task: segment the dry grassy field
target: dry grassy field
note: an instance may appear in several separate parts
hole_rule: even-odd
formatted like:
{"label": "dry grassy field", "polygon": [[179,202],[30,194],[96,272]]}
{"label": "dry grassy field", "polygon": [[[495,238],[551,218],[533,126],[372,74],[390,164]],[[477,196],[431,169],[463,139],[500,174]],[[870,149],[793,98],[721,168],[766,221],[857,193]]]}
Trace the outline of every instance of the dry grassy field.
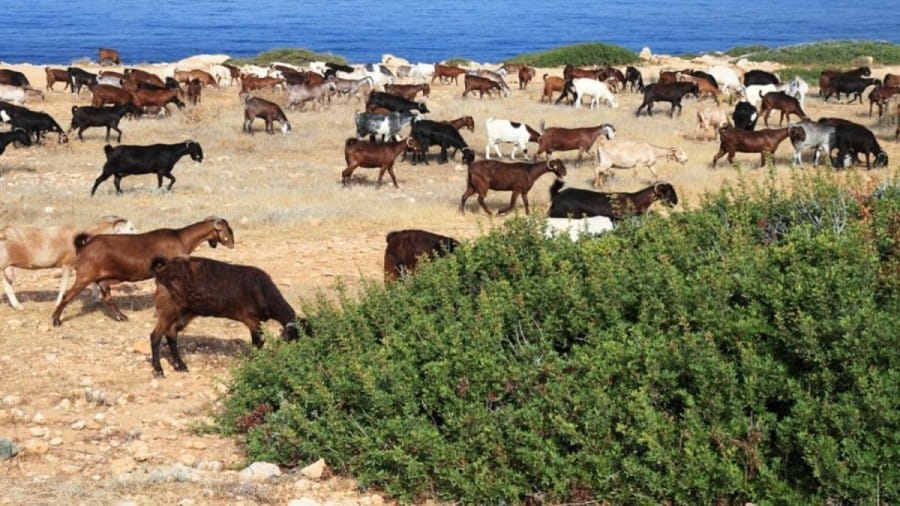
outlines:
{"label": "dry grassy field", "polygon": [[[140,231],[181,227],[214,214],[228,219],[236,234],[235,249],[199,247],[194,254],[266,269],[298,312],[319,293],[334,294],[339,284],[354,291],[363,279],[380,279],[385,233],[400,228],[421,228],[464,239],[478,237],[507,218],[485,216],[471,198],[464,216],[457,211],[467,171],[458,163],[420,165],[398,162],[395,168],[401,188],[374,185],[376,170],[358,169],[349,188],[340,186],[344,140],[356,133],[353,116],[364,104],[339,99],[323,110],[286,111],[294,130],[288,135],[266,135],[259,120],[254,137],[241,132],[243,113],[236,88],[204,89],[201,105],[173,111],[169,118],[122,121],[123,144],[171,143],[191,139],[200,142],[206,158],[200,164],[183,157],[173,172],[177,180],[171,192],[157,190],[154,175],[126,176],[119,196],[108,179],[92,198],[89,191],[103,164],[104,129],[88,129],[83,143],[72,135],[68,144],[57,144],[54,133],[40,147],[8,148],[0,158],[0,224],[89,224],[103,215],[116,214],[132,220]],[[372,505],[381,500],[354,489],[350,480],[336,478],[315,484],[292,473],[265,484],[241,481],[235,472],[244,466],[243,454],[234,441],[199,431],[219,402],[231,366],[250,349],[248,331],[240,324],[218,319],[197,319],[178,339],[191,372],[178,375],[164,358],[165,379],[152,379],[148,337],[154,321],[151,281],[118,285],[112,294],[130,320],[119,324],[85,293],[68,306],[59,329],[50,325],[60,274],[57,270],[17,271],[16,291],[26,310],[14,311],[4,299],[0,305],[0,438],[11,438],[21,449],[19,457],[0,463],[0,504],[204,504],[282,504],[299,496]],[[680,147],[689,155],[685,165],[665,161],[657,166],[660,177],[674,185],[682,202],[671,213],[696,205],[702,194],[738,178],[739,171],[721,160],[716,171],[709,168],[719,143],[695,137],[697,100],[687,99],[682,114],[670,119],[666,103],[651,117],[634,117],[641,96],[621,93],[619,108],[577,109],[540,103],[540,78],[523,92],[514,87],[511,98],[462,99],[462,85],[435,85],[427,102],[433,120],[473,115],[477,128],[462,135],[483,157],[486,117],[504,118],[539,126],[586,126],[613,122],[619,138]],[[868,117],[868,105],[824,104],[814,91],[806,100],[811,117],[839,116],[869,125],[891,157],[891,167],[862,173],[874,182],[896,176],[900,150],[894,139],[895,111],[882,120]],[[67,130],[73,105],[89,105],[89,92],[78,98],[58,90],[26,105],[49,113]],[[608,191],[635,191],[654,181],[650,172],[620,169],[607,184]],[[574,167],[575,151],[555,154],[567,164],[569,184],[588,188],[593,180],[594,159]],[[531,191],[532,213],[545,213],[551,176],[544,176]],[[791,146],[785,141],[775,155],[775,176],[786,181],[795,169],[790,166]],[[738,154],[736,160],[748,179],[763,179],[758,155]],[[43,68],[18,65],[36,87],[44,88]],[[508,193],[491,193],[487,206],[495,210],[508,202]],[[644,78],[656,75],[659,67],[644,66]],[[284,103],[281,93],[259,95]],[[898,69],[873,68],[875,77]],[[538,73],[561,75],[561,69],[540,69]]]}

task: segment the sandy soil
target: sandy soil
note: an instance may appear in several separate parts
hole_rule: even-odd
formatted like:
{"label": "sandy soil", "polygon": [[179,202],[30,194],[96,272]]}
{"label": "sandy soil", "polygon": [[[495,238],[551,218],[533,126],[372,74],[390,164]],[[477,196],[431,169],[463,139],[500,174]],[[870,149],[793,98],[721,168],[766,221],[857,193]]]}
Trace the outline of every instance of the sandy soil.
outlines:
{"label": "sandy soil", "polygon": [[[251,350],[246,329],[237,322],[199,318],[178,338],[190,373],[176,374],[164,358],[165,379],[153,379],[149,362],[149,333],[153,324],[152,281],[121,284],[114,291],[115,300],[131,320],[118,324],[86,292],[69,306],[58,329],[49,324],[60,276],[57,270],[19,271],[15,287],[26,310],[16,311],[3,300],[0,306],[0,436],[18,444],[21,454],[0,464],[0,504],[284,504],[300,496],[336,504],[379,504],[382,497],[357,489],[351,478],[305,479],[295,470],[264,483],[241,480],[236,473],[248,464],[238,443],[203,430],[227,389],[230,368]],[[380,279],[385,233],[398,228],[422,228],[466,239],[478,237],[505,219],[483,215],[472,198],[464,216],[456,210],[465,186],[465,170],[457,162],[414,166],[400,161],[395,168],[402,188],[374,186],[374,170],[359,169],[350,188],[340,187],[344,139],[354,134],[353,112],[364,108],[355,100],[339,100],[323,111],[286,111],[295,131],[286,136],[261,133],[251,136],[241,133],[242,111],[236,88],[206,89],[201,104],[163,118],[121,122],[126,145],[198,140],[206,155],[201,165],[182,158],[173,173],[178,179],[171,192],[157,191],[154,176],[133,176],[123,179],[124,195],[116,196],[111,180],[101,185],[93,199],[88,193],[103,164],[104,130],[88,129],[83,143],[73,136],[68,144],[57,144],[52,134],[42,147],[10,148],[0,157],[0,224],[87,224],[108,213],[130,218],[142,232],[161,227],[180,227],[214,214],[227,218],[236,232],[235,249],[200,247],[194,254],[259,266],[270,273],[293,306],[300,311],[319,293],[333,296],[339,284],[356,291],[363,279]],[[719,144],[695,137],[696,100],[686,100],[682,115],[670,118],[664,105],[653,118],[633,116],[641,97],[623,93],[619,109],[574,109],[539,103],[541,79],[506,99],[461,99],[462,85],[435,85],[428,101],[432,119],[450,119],[466,114],[475,117],[476,130],[462,133],[479,154],[484,153],[484,119],[496,117],[552,126],[588,126],[611,121],[621,137],[683,148],[690,158],[686,165],[665,162],[658,166],[660,177],[674,184],[683,202],[674,212],[696,205],[702,193],[737,179],[739,172],[721,161],[719,170],[708,169]],[[863,173],[874,182],[895,175],[900,152],[894,139],[895,113],[882,120],[867,117],[867,105],[824,104],[814,93],[806,100],[811,117],[842,116],[871,126],[892,158],[891,169]],[[67,129],[73,105],[89,105],[89,92],[79,98],[58,90],[27,106],[48,112]],[[608,190],[634,191],[653,181],[647,170],[623,170],[608,182]],[[569,184],[588,187],[594,177],[592,159],[575,168],[573,151],[559,154],[569,167]],[[546,212],[550,176],[538,181],[530,196],[534,213]],[[786,141],[777,152],[775,173],[779,179],[789,179],[791,148]],[[739,154],[736,160],[750,179],[764,177],[756,155]],[[38,88],[46,83],[42,67],[18,66]],[[493,210],[508,202],[508,194],[492,193],[487,202]],[[661,66],[644,66],[644,76],[654,76]],[[263,93],[270,98],[283,103],[282,94]],[[541,73],[561,74],[561,69],[541,69]],[[892,69],[874,68],[879,77]]]}

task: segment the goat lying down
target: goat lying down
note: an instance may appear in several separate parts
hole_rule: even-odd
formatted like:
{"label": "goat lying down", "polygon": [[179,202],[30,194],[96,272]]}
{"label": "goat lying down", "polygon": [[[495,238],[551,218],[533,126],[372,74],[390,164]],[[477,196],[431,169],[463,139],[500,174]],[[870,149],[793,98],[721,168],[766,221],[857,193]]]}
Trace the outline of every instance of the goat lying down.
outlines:
{"label": "goat lying down", "polygon": [[12,287],[15,277],[13,267],[27,269],[40,269],[58,267],[62,269],[60,289],[55,304],[60,303],[72,272],[76,254],[74,239],[78,233],[84,232],[91,236],[99,234],[135,234],[136,230],[131,221],[117,216],[106,216],[89,228],[80,228],[74,225],[63,225],[50,227],[10,226],[0,229],[0,269],[3,269],[3,288],[12,307],[20,310],[24,308],[17,299]]}
{"label": "goat lying down", "polygon": [[[156,325],[150,336],[154,375],[160,377],[164,375],[160,363],[159,350],[161,339],[165,337],[170,350],[175,370],[184,372],[188,370],[177,349],[177,335],[190,321],[199,316],[218,317],[226,318],[243,323],[250,331],[252,343],[260,349],[264,344],[261,322],[271,319],[278,321],[283,327],[281,337],[286,340],[299,338],[297,316],[267,273],[253,266],[236,265],[200,257],[178,257],[172,258],[156,257],[152,260],[150,268],[156,280],[156,290],[153,298],[156,309],[157,319]],[[306,332],[311,331],[305,319],[300,321]]]}

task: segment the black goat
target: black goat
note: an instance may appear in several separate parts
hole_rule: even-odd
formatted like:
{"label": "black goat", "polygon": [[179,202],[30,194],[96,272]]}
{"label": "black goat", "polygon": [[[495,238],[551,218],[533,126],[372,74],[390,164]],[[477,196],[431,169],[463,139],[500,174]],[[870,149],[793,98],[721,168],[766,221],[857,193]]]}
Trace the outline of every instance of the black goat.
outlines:
{"label": "black goat", "polygon": [[654,102],[659,101],[669,102],[672,107],[669,115],[674,117],[676,106],[680,113],[682,108],[681,103],[682,98],[686,95],[691,94],[698,98],[699,94],[699,88],[697,84],[693,82],[676,82],[674,83],[656,83],[648,85],[644,88],[644,96],[643,101],[636,112],[636,116],[640,115],[642,109],[646,107],[648,116],[652,116],[652,106]]}
{"label": "black goat", "polygon": [[431,258],[444,256],[452,252],[461,245],[459,241],[454,238],[418,229],[408,229],[404,230],[392,231],[386,235],[386,247],[384,257],[384,265],[385,281],[389,283],[398,279],[405,274],[410,274],[416,271],[418,261],[421,257],[426,256]]}
{"label": "black goat", "polygon": [[[252,343],[260,349],[264,344],[261,322],[271,319],[278,321],[283,327],[281,335],[286,341],[299,338],[297,315],[267,273],[253,266],[236,265],[200,257],[179,257],[171,258],[155,257],[149,267],[155,277],[156,291],[153,298],[157,316],[156,325],[150,336],[154,376],[163,377],[159,353],[160,342],[164,336],[171,352],[175,370],[185,372],[189,369],[178,354],[177,335],[190,321],[198,316],[222,317],[243,323],[250,331]],[[311,330],[306,320],[302,318],[299,322],[308,334]]]}
{"label": "black goat", "polygon": [[737,103],[732,114],[732,118],[735,128],[751,131],[754,130],[758,119],[758,113],[757,108],[748,102],[744,101],[741,101]]}
{"label": "black goat", "polygon": [[746,72],[743,78],[745,86],[772,84],[780,84],[780,81],[777,75],[766,71],[758,70],[754,69]]}
{"label": "black goat", "polygon": [[430,113],[425,103],[416,102],[393,94],[382,92],[372,92],[366,102],[366,108],[367,112],[377,112],[378,109],[383,109],[389,112],[404,112],[411,113],[415,111],[421,114]]}
{"label": "black goat", "polygon": [[17,142],[26,146],[31,146],[31,141],[30,136],[22,129],[16,129],[9,132],[0,133],[0,154],[2,154],[10,143]]}
{"label": "black goat", "polygon": [[[872,131],[861,125],[850,123],[845,123],[836,125],[835,134],[835,146],[838,150],[837,159],[833,165],[837,167],[846,167],[850,165],[857,159],[859,154],[865,154],[867,169],[876,168],[888,165],[888,155],[880,146]],[[870,155],[874,156],[874,165],[870,159]]]}
{"label": "black goat", "polygon": [[72,121],[69,131],[78,129],[77,136],[83,142],[83,131],[91,127],[106,127],[106,140],[108,143],[111,130],[118,132],[117,142],[121,142],[122,132],[118,126],[121,119],[125,114],[135,114],[137,111],[131,103],[110,107],[72,106]]}
{"label": "black goat", "polygon": [[44,133],[55,132],[59,133],[58,142],[61,143],[68,142],[68,138],[65,133],[56,121],[48,114],[43,112],[30,110],[24,107],[18,106],[4,102],[0,102],[0,121],[11,123],[13,130],[21,128],[33,139],[35,143],[40,143]]}
{"label": "black goat", "polygon": [[67,70],[70,88],[75,95],[79,96],[82,88],[85,87],[92,89],[95,84],[97,84],[97,74],[89,72],[77,67],[68,67]]}
{"label": "black goat", "polygon": [[632,66],[627,66],[626,68],[625,79],[626,83],[630,85],[630,89],[633,93],[637,89],[637,92],[643,92],[644,88],[644,85],[641,72],[636,68]]}
{"label": "black goat", "polygon": [[862,105],[862,94],[867,87],[874,85],[879,87],[882,83],[880,79],[843,75],[830,78],[830,84],[823,97],[826,102],[833,92],[835,96],[840,101],[840,93],[846,93],[850,99],[849,103],[853,103],[858,99]]}
{"label": "black goat", "polygon": [[418,145],[417,151],[414,153],[413,162],[420,160],[427,164],[427,152],[429,147],[433,145],[439,145],[441,148],[439,163],[446,163],[448,160],[448,148],[452,147],[459,150],[463,150],[468,147],[466,142],[455,127],[448,123],[439,122],[435,121],[414,119],[411,130],[410,136],[414,138]]}
{"label": "black goat", "polygon": [[676,205],[678,200],[674,187],[668,183],[656,183],[637,192],[629,193],[605,193],[584,189],[570,188],[560,191],[565,183],[560,179],[556,179],[550,189],[551,205],[547,215],[552,218],[568,218],[577,219],[598,216],[605,216],[611,218],[614,222],[630,215],[644,214],[652,203],[659,200],[669,207]]}
{"label": "black goat", "polygon": [[100,184],[111,176],[115,176],[114,183],[117,193],[122,194],[120,183],[124,176],[136,174],[157,173],[158,188],[161,188],[164,176],[170,180],[167,190],[172,188],[175,178],[171,173],[177,161],[186,154],[190,154],[191,158],[198,162],[202,162],[203,154],[200,144],[191,140],[179,143],[173,144],[157,144],[145,146],[123,145],[114,148],[109,145],[104,147],[107,160],[104,165],[102,173],[96,180],[91,191],[92,197]]}

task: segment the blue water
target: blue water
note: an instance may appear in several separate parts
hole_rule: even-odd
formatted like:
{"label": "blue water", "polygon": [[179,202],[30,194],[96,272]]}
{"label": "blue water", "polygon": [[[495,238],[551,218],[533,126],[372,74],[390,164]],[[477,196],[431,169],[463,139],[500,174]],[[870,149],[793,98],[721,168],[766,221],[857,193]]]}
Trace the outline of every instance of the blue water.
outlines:
{"label": "blue water", "polygon": [[0,0],[0,60],[10,63],[67,64],[84,57],[97,60],[97,47],[118,48],[125,64],[174,61],[199,53],[225,53],[234,57],[249,56],[277,47],[300,47],[339,54],[356,63],[379,61],[386,52],[414,61],[433,62],[457,56],[480,61],[497,62],[514,55],[578,42],[597,41],[616,44],[638,52],[647,45],[656,53],[673,54],[726,49],[745,44],[763,44],[771,47],[831,39],[900,41],[900,9],[885,0],[709,0],[687,1],[657,0],[633,1],[566,0],[549,2],[521,0],[401,0],[395,1],[307,0],[300,2],[254,0]]}

